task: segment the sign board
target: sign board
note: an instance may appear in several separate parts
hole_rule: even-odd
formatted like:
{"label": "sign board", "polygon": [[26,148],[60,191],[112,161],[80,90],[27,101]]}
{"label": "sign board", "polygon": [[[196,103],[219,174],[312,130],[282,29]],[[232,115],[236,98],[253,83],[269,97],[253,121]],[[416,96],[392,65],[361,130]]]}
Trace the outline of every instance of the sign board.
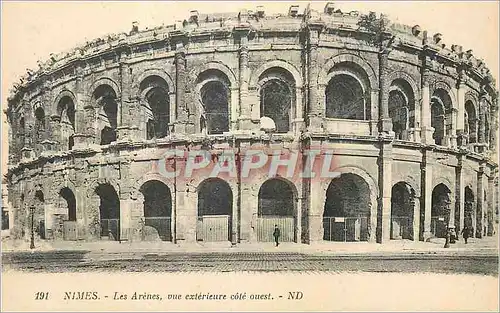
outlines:
{"label": "sign board", "polygon": [[439,217],[438,221],[439,220],[440,221],[444,221],[444,217]]}
{"label": "sign board", "polygon": [[343,217],[335,217],[334,220],[336,222],[340,222],[338,223],[342,222],[345,222],[345,218]]}

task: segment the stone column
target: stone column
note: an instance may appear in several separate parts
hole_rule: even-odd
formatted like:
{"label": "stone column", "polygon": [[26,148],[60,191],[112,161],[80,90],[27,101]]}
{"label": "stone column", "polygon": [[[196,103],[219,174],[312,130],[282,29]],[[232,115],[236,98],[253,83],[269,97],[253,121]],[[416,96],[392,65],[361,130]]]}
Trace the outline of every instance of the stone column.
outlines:
{"label": "stone column", "polygon": [[420,233],[420,196],[416,194],[413,200],[413,241],[419,241]]}
{"label": "stone column", "polygon": [[238,128],[241,130],[247,130],[252,128],[251,115],[251,105],[250,100],[248,96],[249,84],[250,76],[248,48],[248,34],[250,30],[247,28],[240,28],[238,34],[240,39],[239,56],[239,101],[240,113],[238,117]]}
{"label": "stone column", "polygon": [[83,149],[88,148],[88,146],[94,143],[95,131],[94,127],[95,125],[95,112],[90,99],[84,99],[84,92],[85,94],[83,79],[83,69],[79,65],[76,70],[77,74],[75,86],[75,94],[76,98],[75,109],[75,134],[73,135],[74,139],[74,149]]}
{"label": "stone column", "polygon": [[322,25],[309,25],[307,53],[307,64],[308,74],[307,78],[309,107],[308,118],[309,120],[308,129],[314,132],[323,132],[322,125],[322,120],[324,116],[325,108],[326,103],[321,103],[319,95],[321,92],[318,87],[318,77],[320,66],[319,61],[320,57],[318,49],[319,39],[319,33]]}
{"label": "stone column", "polygon": [[325,198],[325,190],[323,189],[321,181],[318,179],[314,179],[310,181],[309,204],[309,208],[307,217],[308,223],[308,239],[309,243],[319,242],[323,240],[324,229],[323,228],[323,219],[322,221]]}
{"label": "stone column", "polygon": [[494,195],[495,191],[494,182],[494,171],[492,171],[491,175],[488,179],[488,189],[487,198],[488,206],[487,211],[488,211],[487,215],[488,219],[487,232],[487,236],[491,236],[493,235],[494,219]]}
{"label": "stone column", "polygon": [[[456,125],[458,109],[454,107],[452,108],[451,117],[452,120],[450,133],[449,138],[450,147],[455,148],[457,147],[457,135]],[[461,118],[463,121],[463,114],[462,112],[462,118]]]}
{"label": "stone column", "polygon": [[423,154],[423,158],[421,166],[422,174],[422,192],[424,212],[424,224],[423,239],[424,241],[428,239],[432,236],[431,231],[432,200],[433,182],[433,167],[435,162],[432,156],[432,151],[426,149]]}
{"label": "stone column", "polygon": [[475,232],[476,238],[482,238],[483,227],[484,217],[484,184],[483,180],[484,176],[484,164],[481,164],[479,170],[477,174],[477,194],[476,223]]}
{"label": "stone column", "polygon": [[391,226],[391,207],[392,185],[392,144],[389,142],[382,142],[380,147],[379,166],[379,204],[378,215],[379,219],[377,222],[378,226],[379,242],[383,243],[390,240],[391,236],[390,234]]}
{"label": "stone column", "polygon": [[129,56],[125,51],[122,51],[120,55],[120,64],[119,62],[120,70],[121,96],[119,108],[117,115],[118,123],[117,132],[117,141],[139,140],[139,127],[133,123],[140,121],[137,118],[137,113],[141,107],[137,107],[135,99],[132,99],[131,94],[132,85],[131,70],[128,60]]}
{"label": "stone column", "polygon": [[[465,91],[466,87],[465,83],[466,79],[465,74],[463,69],[459,69],[459,77],[457,81],[457,106],[458,108],[456,124],[457,144],[460,147],[465,147],[467,143],[467,135],[465,132],[465,122],[464,118],[465,112]],[[469,133],[472,131],[470,129]],[[471,125],[468,126],[471,127]]]}
{"label": "stone column", "polygon": [[392,121],[389,115],[389,106],[388,102],[389,94],[389,89],[390,83],[387,76],[388,72],[388,50],[384,50],[378,54],[379,62],[379,88],[380,86],[379,95],[379,131],[385,133],[392,133]]}
{"label": "stone column", "polygon": [[461,154],[457,156],[458,162],[456,169],[456,186],[455,191],[456,197],[456,201],[455,210],[456,208],[455,217],[455,226],[458,235],[464,225],[465,215],[465,186],[464,181],[465,175],[463,169],[463,163],[466,155]]}
{"label": "stone column", "polygon": [[186,67],[185,50],[184,46],[182,42],[178,42],[176,46],[175,58],[176,74],[176,112],[175,127],[174,129],[176,133],[185,134],[186,132],[186,126],[188,122],[188,118],[187,109],[185,104],[186,84]]}
{"label": "stone column", "polygon": [[484,92],[480,95],[479,108],[479,124],[477,136],[478,147],[478,151],[476,152],[482,153],[485,151],[486,145],[485,129],[486,111],[486,95]]}
{"label": "stone column", "polygon": [[429,80],[430,72],[428,68],[427,69],[425,64],[423,68],[422,79],[422,87],[421,116],[421,120],[422,130],[421,135],[422,143],[429,145],[430,144],[434,144],[433,134],[434,130],[431,126],[430,90],[429,85]]}

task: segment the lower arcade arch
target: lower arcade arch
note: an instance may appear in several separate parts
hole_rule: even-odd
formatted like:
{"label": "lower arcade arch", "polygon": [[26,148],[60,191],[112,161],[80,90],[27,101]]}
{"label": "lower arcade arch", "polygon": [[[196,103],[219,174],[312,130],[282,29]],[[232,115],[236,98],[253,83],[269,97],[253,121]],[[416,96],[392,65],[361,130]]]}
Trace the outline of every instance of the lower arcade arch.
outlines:
{"label": "lower arcade arch", "polygon": [[368,184],[362,177],[352,173],[343,173],[331,181],[326,192],[326,198],[323,215],[323,224],[324,232],[323,239],[327,241],[339,241],[344,242],[351,241],[368,241],[370,237],[370,205],[371,201],[370,194],[370,188]]}
{"label": "lower arcade arch", "polygon": [[414,224],[414,203],[415,193],[411,186],[404,182],[398,182],[392,187],[391,204],[391,223],[390,238],[394,240],[403,239],[415,240],[414,235],[414,227],[419,227]]}
{"label": "lower arcade arch", "polygon": [[445,184],[441,183],[434,187],[432,194],[431,217],[431,233],[436,237],[441,238],[445,238],[449,222],[451,206],[451,191]]}
{"label": "lower arcade arch", "polygon": [[269,242],[274,241],[273,233],[276,226],[280,229],[280,233],[279,242],[295,242],[296,210],[295,206],[296,200],[295,192],[293,186],[290,182],[277,178],[272,178],[263,183],[259,191],[258,197],[257,232],[257,241],[264,242]]}
{"label": "lower arcade arch", "polygon": [[119,198],[116,191],[112,185],[106,183],[100,185],[95,189],[95,193],[99,196],[100,233],[100,238],[102,239],[115,240],[120,241],[120,203]]}
{"label": "lower arcade arch", "polygon": [[59,206],[68,213],[64,215],[64,221],[62,222],[63,238],[65,240],[77,240],[77,228],[76,205],[76,199],[74,194],[72,190],[67,187],[63,187],[59,192]]}
{"label": "lower arcade arch", "polygon": [[198,188],[198,215],[196,231],[196,237],[197,241],[211,242],[224,241],[231,241],[231,232],[232,220],[231,222],[233,198],[232,191],[228,183],[221,179],[217,178],[210,178],[203,181]]}
{"label": "lower arcade arch", "polygon": [[143,240],[153,240],[172,241],[172,199],[170,189],[162,182],[155,180],[145,182],[141,187],[140,190],[144,197],[143,208],[144,219],[143,219],[141,236]]}

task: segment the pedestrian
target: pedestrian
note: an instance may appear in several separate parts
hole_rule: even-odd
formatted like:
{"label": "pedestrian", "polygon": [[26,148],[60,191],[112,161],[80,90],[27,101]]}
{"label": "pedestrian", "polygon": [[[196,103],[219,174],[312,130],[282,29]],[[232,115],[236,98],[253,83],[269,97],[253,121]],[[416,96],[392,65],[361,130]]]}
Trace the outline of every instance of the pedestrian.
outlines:
{"label": "pedestrian", "polygon": [[462,230],[462,232],[461,232],[463,236],[465,243],[466,245],[470,234],[470,230],[468,226],[465,226]]}
{"label": "pedestrian", "polygon": [[277,248],[279,244],[280,230],[276,224],[274,230],[273,235],[274,239],[275,239],[276,246]]}

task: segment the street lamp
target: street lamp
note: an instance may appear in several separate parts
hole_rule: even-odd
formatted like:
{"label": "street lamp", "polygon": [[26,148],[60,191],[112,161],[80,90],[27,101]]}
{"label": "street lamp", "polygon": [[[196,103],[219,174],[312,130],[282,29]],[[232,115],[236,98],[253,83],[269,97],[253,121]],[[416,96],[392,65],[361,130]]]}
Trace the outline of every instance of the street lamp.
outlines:
{"label": "street lamp", "polygon": [[30,249],[34,249],[35,248],[34,239],[34,213],[35,209],[34,207],[30,207],[31,223],[31,236]]}

